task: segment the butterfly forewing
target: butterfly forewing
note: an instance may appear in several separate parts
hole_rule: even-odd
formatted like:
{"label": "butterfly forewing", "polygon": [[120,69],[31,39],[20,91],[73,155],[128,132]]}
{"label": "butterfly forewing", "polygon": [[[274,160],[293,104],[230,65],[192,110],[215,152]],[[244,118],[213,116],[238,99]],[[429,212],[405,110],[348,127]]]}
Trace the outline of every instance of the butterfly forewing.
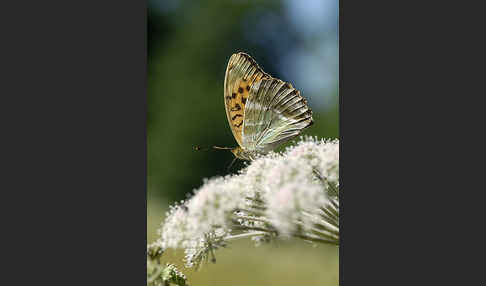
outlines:
{"label": "butterfly forewing", "polygon": [[265,78],[270,78],[270,76],[264,72],[250,56],[244,53],[238,53],[232,55],[230,59],[226,70],[224,88],[224,96],[227,118],[233,134],[236,140],[241,147],[244,147],[242,139],[242,134],[245,118],[245,108],[248,103],[249,93],[253,84],[260,81]]}

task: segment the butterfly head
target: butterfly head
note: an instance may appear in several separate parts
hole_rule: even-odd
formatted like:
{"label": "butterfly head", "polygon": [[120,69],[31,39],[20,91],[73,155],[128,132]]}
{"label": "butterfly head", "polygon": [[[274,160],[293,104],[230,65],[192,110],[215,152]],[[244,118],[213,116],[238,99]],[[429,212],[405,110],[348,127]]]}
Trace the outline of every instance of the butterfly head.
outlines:
{"label": "butterfly head", "polygon": [[252,152],[246,151],[242,148],[238,146],[230,150],[235,155],[235,157],[239,159],[251,161],[255,156],[256,155]]}

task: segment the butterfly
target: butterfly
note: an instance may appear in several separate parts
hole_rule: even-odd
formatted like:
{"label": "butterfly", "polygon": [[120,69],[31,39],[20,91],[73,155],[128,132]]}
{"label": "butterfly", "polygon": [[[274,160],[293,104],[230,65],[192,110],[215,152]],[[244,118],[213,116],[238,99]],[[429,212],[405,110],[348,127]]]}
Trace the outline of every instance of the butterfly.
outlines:
{"label": "butterfly", "polygon": [[252,57],[245,53],[241,52],[232,55],[229,60],[225,74],[224,87],[224,100],[227,118],[232,132],[239,146],[234,148],[222,147],[213,147],[217,149],[229,149],[238,158],[244,160],[253,160],[259,155],[264,155],[278,146],[296,136],[304,129],[313,124],[312,111],[307,105],[307,101],[291,84],[271,76],[263,71]]}

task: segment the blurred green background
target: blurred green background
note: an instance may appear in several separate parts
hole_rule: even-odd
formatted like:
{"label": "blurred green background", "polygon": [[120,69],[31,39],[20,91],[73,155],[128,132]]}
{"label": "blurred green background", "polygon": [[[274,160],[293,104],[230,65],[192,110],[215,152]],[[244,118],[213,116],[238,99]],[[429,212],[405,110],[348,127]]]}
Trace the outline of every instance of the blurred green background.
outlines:
{"label": "blurred green background", "polygon": [[[194,151],[193,146],[237,146],[226,119],[223,99],[223,80],[228,59],[235,52],[243,51],[251,55],[267,73],[289,82],[306,97],[312,110],[315,124],[302,133],[329,138],[338,138],[338,0],[313,0],[253,1],[231,0],[197,1],[183,0],[148,0],[148,51],[147,184],[147,214],[148,218],[147,235],[148,243],[156,239],[155,233],[170,203],[183,199],[202,184],[204,178],[228,174],[227,167],[234,156],[228,151]],[[338,248],[322,246],[315,248],[304,242],[291,241],[255,248],[250,241],[242,241],[225,250],[217,252],[218,263],[204,266],[199,272],[182,268],[183,272],[189,276],[191,285],[338,285]],[[166,256],[167,260],[181,266],[181,253]],[[243,166],[243,162],[237,161],[229,172],[234,173]],[[285,148],[290,142],[278,148]]]}

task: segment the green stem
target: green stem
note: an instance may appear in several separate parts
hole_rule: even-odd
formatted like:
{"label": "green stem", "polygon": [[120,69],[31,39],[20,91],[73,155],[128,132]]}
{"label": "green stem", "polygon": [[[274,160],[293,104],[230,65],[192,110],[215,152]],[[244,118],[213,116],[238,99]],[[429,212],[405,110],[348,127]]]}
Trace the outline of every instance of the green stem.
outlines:
{"label": "green stem", "polygon": [[163,269],[163,267],[162,266],[158,266],[157,269],[156,273],[150,277],[147,281],[149,283],[151,283],[156,280],[161,273],[162,273]]}
{"label": "green stem", "polygon": [[241,234],[235,235],[231,235],[224,238],[226,241],[239,239],[242,238],[250,237],[260,235],[264,235],[269,233],[262,231],[256,231],[254,232],[243,233]]}
{"label": "green stem", "polygon": [[299,238],[310,241],[324,243],[336,245],[339,245],[339,241],[337,240],[331,240],[323,239],[316,237],[312,237],[307,235],[299,234],[293,234],[293,236]]}

